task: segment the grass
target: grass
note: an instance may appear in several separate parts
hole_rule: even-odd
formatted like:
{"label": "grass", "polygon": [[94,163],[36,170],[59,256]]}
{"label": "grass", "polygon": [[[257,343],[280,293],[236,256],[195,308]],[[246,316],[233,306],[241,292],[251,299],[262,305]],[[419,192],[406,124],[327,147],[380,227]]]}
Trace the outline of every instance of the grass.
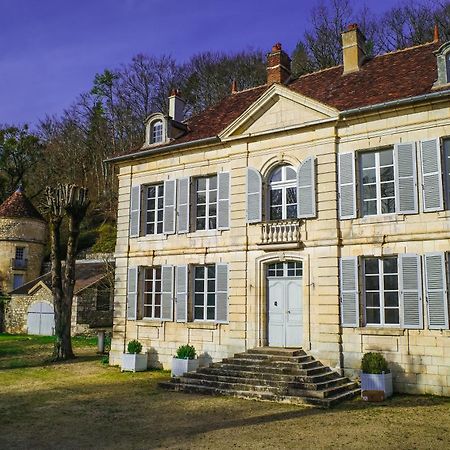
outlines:
{"label": "grass", "polygon": [[[51,364],[44,359],[38,360],[35,354],[36,349],[48,356],[51,352],[52,340],[47,338],[8,336],[0,336],[1,362],[4,368],[0,370],[0,449],[75,449],[222,448],[253,448],[378,449],[448,449],[450,399],[427,396],[399,396],[380,404],[367,404],[358,399],[331,410],[249,401],[230,398],[193,395],[161,391],[157,382],[168,378],[168,372],[121,373],[119,369],[102,365],[91,341],[78,341],[76,345],[78,359],[68,363]],[[33,364],[15,368],[8,367],[7,361],[19,358],[26,363],[31,356]],[[4,350],[16,352],[6,355]]]}

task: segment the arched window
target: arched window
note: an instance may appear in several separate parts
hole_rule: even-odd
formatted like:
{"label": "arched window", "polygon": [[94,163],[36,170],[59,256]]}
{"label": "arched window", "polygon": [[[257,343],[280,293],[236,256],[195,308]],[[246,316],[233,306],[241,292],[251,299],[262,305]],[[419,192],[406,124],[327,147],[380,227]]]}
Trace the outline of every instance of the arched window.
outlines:
{"label": "arched window", "polygon": [[151,124],[150,131],[150,144],[162,142],[163,140],[163,124],[162,120],[156,120]]}
{"label": "arched window", "polygon": [[268,188],[269,208],[269,214],[270,220],[281,220],[297,218],[297,174],[294,168],[288,165],[275,167],[270,175]]}

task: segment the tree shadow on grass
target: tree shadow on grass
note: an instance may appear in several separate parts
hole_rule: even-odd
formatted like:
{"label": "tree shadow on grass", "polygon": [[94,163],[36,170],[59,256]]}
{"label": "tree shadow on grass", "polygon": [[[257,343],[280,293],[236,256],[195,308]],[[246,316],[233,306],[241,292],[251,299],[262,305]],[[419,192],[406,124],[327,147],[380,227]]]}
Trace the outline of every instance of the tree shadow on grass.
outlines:
{"label": "tree shadow on grass", "polygon": [[96,354],[91,354],[89,355],[85,355],[77,356],[73,359],[68,360],[64,361],[53,361],[51,355],[47,358],[35,358],[37,359],[23,357],[21,358],[8,358],[0,359],[0,371],[27,368],[45,367],[63,365],[68,365],[76,363],[84,362],[88,362],[97,360],[100,361],[102,355]]}

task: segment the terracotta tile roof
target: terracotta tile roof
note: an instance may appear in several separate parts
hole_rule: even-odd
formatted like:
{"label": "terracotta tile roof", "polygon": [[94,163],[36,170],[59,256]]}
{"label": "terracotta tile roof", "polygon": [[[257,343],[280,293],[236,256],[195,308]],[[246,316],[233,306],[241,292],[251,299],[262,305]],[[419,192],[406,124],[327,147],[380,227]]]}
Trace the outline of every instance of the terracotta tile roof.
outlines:
{"label": "terracotta tile roof", "polygon": [[46,221],[25,195],[21,189],[18,189],[8,198],[0,205],[0,218],[31,218],[38,219],[44,221]]}
{"label": "terracotta tile roof", "polygon": [[288,87],[295,91],[340,110],[352,109],[420,95],[431,92],[433,85],[437,78],[436,56],[432,53],[440,46],[437,42],[423,45],[378,56],[366,62],[359,71],[343,75],[343,65],[303,76],[292,82]]}
{"label": "terracotta tile roof", "polygon": [[[358,72],[342,75],[344,66],[338,66],[302,76],[290,82],[288,88],[341,111],[379,104],[389,101],[412,97],[432,92],[432,87],[437,78],[437,69],[436,58],[433,52],[439,48],[440,43],[434,42],[378,56],[366,62]],[[237,118],[270,87],[266,85],[261,86],[232,94],[216,105],[193,117],[187,121],[188,131],[185,135],[167,144],[154,148],[155,152],[169,145],[180,144],[216,136]],[[136,148],[123,154],[137,153]]]}
{"label": "terracotta tile roof", "polygon": [[[107,269],[106,264],[102,262],[96,262],[87,260],[85,261],[77,261],[75,271],[76,281],[75,279],[74,293],[75,295],[84,289],[96,283],[102,279],[105,278]],[[51,273],[49,272],[33,280],[14,290],[9,294],[14,295],[25,295],[37,284],[41,281],[51,289]]]}

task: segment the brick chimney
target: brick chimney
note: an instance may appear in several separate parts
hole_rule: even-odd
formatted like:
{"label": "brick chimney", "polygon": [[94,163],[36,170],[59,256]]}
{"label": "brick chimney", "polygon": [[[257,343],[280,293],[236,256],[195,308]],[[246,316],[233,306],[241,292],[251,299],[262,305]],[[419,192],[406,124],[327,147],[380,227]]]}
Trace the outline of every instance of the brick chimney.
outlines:
{"label": "brick chimney", "polygon": [[365,37],[359,29],[356,23],[349,25],[347,30],[342,33],[343,54],[344,70],[343,74],[354,72],[359,70],[363,64],[366,57],[365,49]]}
{"label": "brick chimney", "polygon": [[184,110],[186,102],[181,96],[181,92],[177,89],[172,89],[169,98],[169,116],[174,120],[178,122],[182,122],[184,118]]}
{"label": "brick chimney", "polygon": [[272,47],[272,51],[268,54],[267,59],[267,84],[280,83],[285,83],[291,75],[291,60],[287,53],[283,51],[280,43],[277,43]]}

